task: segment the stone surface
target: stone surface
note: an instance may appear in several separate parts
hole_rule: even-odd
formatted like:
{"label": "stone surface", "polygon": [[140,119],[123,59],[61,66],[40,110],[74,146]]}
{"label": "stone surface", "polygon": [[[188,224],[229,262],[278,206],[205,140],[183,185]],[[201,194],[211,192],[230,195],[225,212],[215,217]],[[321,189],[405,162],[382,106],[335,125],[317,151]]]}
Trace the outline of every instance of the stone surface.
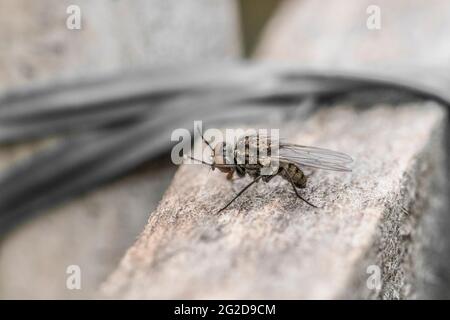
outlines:
{"label": "stone surface", "polygon": [[[443,172],[442,154],[445,117],[444,110],[433,102],[403,104],[399,106],[377,105],[360,111],[343,104],[320,110],[304,121],[295,120],[283,125],[282,135],[297,143],[324,147],[345,152],[355,159],[352,173],[312,171],[308,186],[301,194],[323,209],[315,209],[298,200],[285,180],[275,179],[268,184],[260,183],[250,189],[227,210],[219,214],[215,212],[248,182],[248,178],[229,183],[222,174],[199,165],[182,165],[157,210],[151,214],[148,224],[135,245],[130,248],[119,267],[102,287],[102,292],[106,297],[123,298],[274,298],[278,299],[364,297],[400,298],[414,296],[419,266],[415,254],[414,245],[417,241],[417,227],[434,198],[429,192],[435,177]],[[382,290],[371,290],[366,286],[368,266],[380,267]]]}

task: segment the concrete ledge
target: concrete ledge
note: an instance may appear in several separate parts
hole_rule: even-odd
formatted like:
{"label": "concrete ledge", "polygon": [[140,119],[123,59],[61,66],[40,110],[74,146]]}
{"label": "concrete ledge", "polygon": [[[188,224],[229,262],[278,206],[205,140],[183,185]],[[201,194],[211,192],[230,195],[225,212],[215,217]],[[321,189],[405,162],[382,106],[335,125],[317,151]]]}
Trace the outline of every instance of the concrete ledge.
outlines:
{"label": "concrete ledge", "polygon": [[[434,197],[428,192],[435,182],[435,177],[445,173],[442,157],[445,112],[437,104],[428,102],[396,106],[378,105],[363,111],[344,104],[321,109],[304,122],[294,121],[283,127],[282,135],[298,143],[325,147],[346,152],[355,158],[354,172],[348,174],[320,171],[313,172],[303,195],[325,209],[314,209],[297,200],[286,182],[276,179],[268,184],[259,183],[245,194],[227,210],[218,215],[213,213],[248,182],[247,178],[230,183],[220,174],[198,165],[185,165],[180,168],[156,211],[151,214],[148,224],[135,245],[128,250],[119,267],[102,287],[102,294],[107,297],[122,298],[277,298],[314,298],[367,297],[400,298],[414,296],[419,271],[417,264],[420,259],[415,257],[416,230],[419,222],[425,214],[433,214],[425,210]],[[381,272],[382,288],[371,290],[365,285],[368,278],[367,269],[371,265],[378,266]]]}

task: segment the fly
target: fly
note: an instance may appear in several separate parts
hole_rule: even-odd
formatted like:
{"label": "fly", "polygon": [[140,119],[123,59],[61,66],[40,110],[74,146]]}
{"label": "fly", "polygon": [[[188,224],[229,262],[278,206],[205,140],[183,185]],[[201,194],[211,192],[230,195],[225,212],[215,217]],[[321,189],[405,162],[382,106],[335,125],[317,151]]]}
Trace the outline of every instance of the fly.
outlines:
{"label": "fly", "polygon": [[[301,168],[306,167],[336,171],[347,172],[352,170],[347,166],[353,161],[351,157],[344,153],[316,147],[306,146],[278,141],[273,141],[269,137],[256,135],[244,135],[233,145],[228,148],[226,142],[220,142],[214,148],[202,135],[202,139],[212,151],[211,159],[213,163],[210,163],[190,157],[192,159],[200,162],[209,166],[214,170],[216,168],[222,172],[227,174],[227,179],[230,181],[235,174],[240,177],[247,175],[254,179],[234,196],[218,213],[226,209],[251,186],[260,180],[268,182],[276,176],[280,176],[290,183],[297,197],[312,207],[316,208],[318,207],[301,196],[298,189],[305,188],[308,178]],[[265,175],[261,174],[262,167],[267,166],[268,161],[277,160],[278,168],[273,174]],[[278,151],[276,155],[271,155],[269,151],[265,153],[259,152],[262,145],[266,150],[270,150],[271,145],[276,143]],[[253,146],[257,151],[256,161],[251,161],[251,155],[249,151]],[[244,150],[237,146],[245,146]],[[236,161],[241,158],[245,161]],[[259,156],[262,154],[266,156]]]}

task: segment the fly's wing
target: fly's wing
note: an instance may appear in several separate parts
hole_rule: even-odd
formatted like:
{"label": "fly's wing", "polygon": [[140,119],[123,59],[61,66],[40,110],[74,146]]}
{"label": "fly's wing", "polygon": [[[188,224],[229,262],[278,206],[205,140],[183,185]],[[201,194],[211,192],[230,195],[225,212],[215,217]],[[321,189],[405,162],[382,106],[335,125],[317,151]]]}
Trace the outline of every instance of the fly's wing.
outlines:
{"label": "fly's wing", "polygon": [[337,171],[351,171],[351,169],[347,166],[353,161],[351,157],[344,153],[321,148],[298,145],[280,142],[279,147],[279,160],[293,163],[301,167],[302,166]]}

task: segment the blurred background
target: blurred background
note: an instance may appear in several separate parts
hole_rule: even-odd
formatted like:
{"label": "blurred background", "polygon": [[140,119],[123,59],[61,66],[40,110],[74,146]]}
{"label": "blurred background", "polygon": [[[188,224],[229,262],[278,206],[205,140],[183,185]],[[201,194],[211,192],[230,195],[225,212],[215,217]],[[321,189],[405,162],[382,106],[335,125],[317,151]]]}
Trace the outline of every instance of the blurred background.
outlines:
{"label": "blurred background", "polygon": [[[47,194],[54,192],[52,185],[69,186],[78,175],[75,170],[71,176],[63,176],[78,164],[69,163],[58,169],[58,164],[65,161],[61,153],[53,153],[52,158],[43,160],[53,162],[42,180],[35,174],[44,169],[37,164],[30,163],[29,172],[15,173],[16,165],[25,166],[30,157],[72,138],[70,134],[59,135],[67,119],[58,124],[58,114],[42,114],[25,111],[25,116],[18,120],[7,110],[39,109],[39,105],[45,107],[55,99],[51,92],[40,100],[33,92],[45,88],[55,91],[69,87],[56,103],[65,113],[80,96],[71,92],[72,82],[83,83],[92,78],[108,79],[145,68],[173,65],[205,64],[233,60],[252,55],[264,26],[280,1],[186,0],[139,0],[135,1],[87,0],[64,1],[56,0],[31,1],[23,0],[0,0],[0,90],[4,93],[0,102],[0,134],[2,142],[0,149],[1,184],[11,192],[2,196],[2,238],[0,249],[0,298],[78,298],[91,296],[98,286],[115,267],[127,248],[131,245],[142,230],[150,213],[156,206],[176,169],[166,157],[134,166],[96,188],[91,186],[84,192],[78,187],[75,193],[48,198],[17,210],[28,196],[40,193]],[[78,264],[83,271],[83,290],[67,290],[65,286],[67,265]],[[76,136],[82,134],[85,120],[81,119],[74,126]],[[68,29],[68,23],[76,26],[78,9],[81,29]],[[51,179],[51,174],[57,172],[60,177],[48,184],[44,182]],[[60,128],[44,133],[46,129],[55,125]],[[34,132],[20,137],[27,130]],[[42,119],[56,121],[47,124]],[[40,182],[25,184],[33,179]]]}
{"label": "blurred background", "polygon": [[[424,65],[441,71],[450,65],[450,43],[447,38],[450,27],[450,3],[444,0],[422,1],[393,1],[233,0],[39,0],[0,0],[0,170],[0,225],[2,232],[0,247],[0,298],[87,298],[92,296],[139,234],[170,182],[176,168],[168,160],[164,137],[155,134],[151,143],[146,140],[160,121],[176,121],[160,109],[149,110],[150,105],[165,106],[169,99],[181,97],[177,104],[200,104],[195,93],[215,90],[209,76],[219,83],[221,70],[214,66],[243,60],[292,62],[305,67],[357,70],[384,70],[393,66],[407,69],[413,65]],[[83,269],[83,289],[66,290],[66,267],[75,264]],[[378,5],[382,11],[381,29],[369,29],[367,23],[369,5]],[[217,99],[202,101],[206,106]],[[200,107],[194,114],[204,114]]]}

